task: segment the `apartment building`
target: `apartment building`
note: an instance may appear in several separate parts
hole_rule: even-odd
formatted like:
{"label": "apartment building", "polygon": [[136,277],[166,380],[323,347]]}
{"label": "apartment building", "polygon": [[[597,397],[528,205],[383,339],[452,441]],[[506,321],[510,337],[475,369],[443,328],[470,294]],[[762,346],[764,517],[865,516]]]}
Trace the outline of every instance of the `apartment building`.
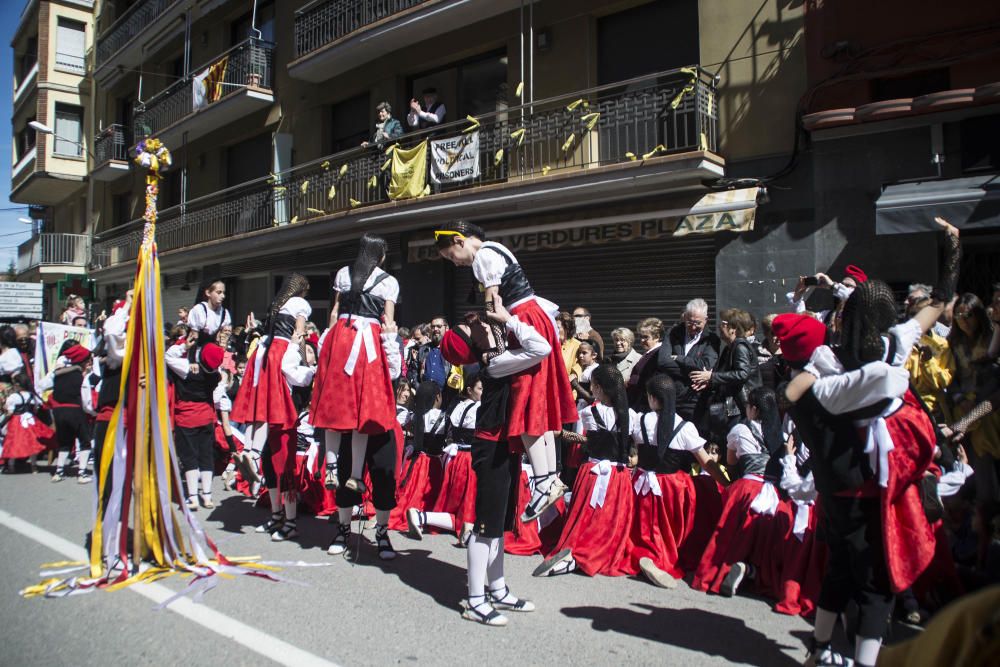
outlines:
{"label": "apartment building", "polygon": [[90,121],[90,85],[87,75],[86,55],[93,41],[93,2],[82,0],[30,0],[22,12],[11,43],[14,57],[12,132],[12,162],[11,201],[28,205],[33,225],[31,239],[19,246],[17,266],[18,281],[44,282],[48,313],[58,312],[60,303],[69,293],[86,293],[90,288],[86,276],[89,236],[87,139],[85,129]]}

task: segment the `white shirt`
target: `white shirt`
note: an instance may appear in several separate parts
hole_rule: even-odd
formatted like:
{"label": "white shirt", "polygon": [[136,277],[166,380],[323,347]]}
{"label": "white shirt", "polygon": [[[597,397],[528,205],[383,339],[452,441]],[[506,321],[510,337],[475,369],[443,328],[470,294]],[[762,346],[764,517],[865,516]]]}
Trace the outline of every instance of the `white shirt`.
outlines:
{"label": "white shirt", "polygon": [[[394,303],[398,302],[399,292],[399,285],[397,280],[390,275],[372,289],[371,294]],[[344,266],[335,275],[334,286],[335,291],[345,294],[351,290],[351,284],[350,267]],[[380,268],[376,267],[365,282],[364,289],[369,288],[381,274],[386,273]]]}
{"label": "white shirt", "polygon": [[972,467],[959,461],[955,461],[955,469],[942,475],[938,482],[938,495],[943,498],[956,495],[968,478],[974,474]]}
{"label": "white shirt", "polygon": [[440,124],[446,115],[446,109],[444,104],[435,102],[436,113],[432,113],[426,110],[422,109],[418,112],[411,110],[407,116],[407,122],[412,127],[417,127],[420,120],[429,121],[435,124]]}
{"label": "white shirt", "polygon": [[232,402],[228,394],[225,378],[224,376],[223,378],[216,387],[213,392],[213,400],[215,409],[221,412],[231,412],[232,408]]}
{"label": "white shirt", "polygon": [[231,319],[230,314],[226,308],[222,307],[217,311],[213,310],[208,303],[203,301],[195,305],[190,311],[187,320],[187,324],[191,329],[213,335],[217,333],[223,326],[231,326]]}
{"label": "white shirt", "polygon": [[284,303],[279,310],[279,313],[291,316],[297,319],[301,317],[308,319],[312,312],[310,304],[303,297],[293,296]]}
{"label": "white shirt", "polygon": [[684,349],[685,355],[689,354],[692,348],[699,342],[701,338],[704,333],[704,328],[695,337],[689,337],[685,329],[685,338]]}
{"label": "white shirt", "polygon": [[[587,383],[591,382],[592,375],[594,371],[600,364],[595,363],[583,369],[578,381],[582,383]],[[577,403],[577,409],[581,410],[591,404],[583,398],[578,398]]]}
{"label": "white shirt", "polygon": [[787,453],[781,460],[783,470],[780,487],[787,492],[790,498],[798,504],[809,504],[814,503],[818,494],[816,489],[813,476],[810,471],[803,479],[798,471],[795,456]]}
{"label": "white shirt", "polygon": [[[579,423],[584,432],[591,431],[602,430],[615,431],[617,428],[617,420],[614,408],[600,403],[596,403],[592,406],[588,406],[584,409],[578,411]],[[605,428],[599,426],[592,412],[594,407],[604,422]]]}
{"label": "white shirt", "polygon": [[412,418],[412,411],[405,407],[397,404],[396,409],[396,419],[400,426],[404,428],[409,424]]}
{"label": "white shirt", "polygon": [[127,329],[129,318],[129,309],[123,306],[105,320],[103,328],[104,332],[106,353],[106,365],[111,368],[120,368],[125,354],[125,345]]}
{"label": "white shirt", "polygon": [[281,361],[281,369],[286,382],[292,387],[305,387],[310,386],[316,371],[316,367],[301,365],[302,359],[299,346],[290,344],[286,349]]}
{"label": "white shirt", "polygon": [[465,399],[455,406],[450,415],[450,421],[453,427],[458,428],[471,429],[475,429],[476,425],[476,418],[479,406],[479,402],[469,399]]}
{"label": "white shirt", "polygon": [[763,453],[763,449],[760,443],[754,436],[755,433],[762,438],[760,421],[750,421],[753,432],[746,424],[740,423],[733,427],[729,432],[727,436],[727,449],[736,453],[737,458],[747,455]]}
{"label": "white shirt", "polygon": [[[517,264],[516,257],[502,244],[487,241],[483,243],[481,248],[476,254],[472,265],[473,273],[477,281],[487,288],[500,285],[502,276],[506,270],[508,265],[504,255],[491,250],[483,251],[487,248],[495,248],[501,250]],[[508,307],[512,304],[504,304]]]}
{"label": "white shirt", "polygon": [[551,345],[531,326],[521,322],[517,316],[512,316],[505,326],[506,330],[514,335],[522,347],[515,350],[509,349],[491,360],[487,368],[489,375],[494,378],[505,377],[530,368],[538,363],[552,352]]}
{"label": "white shirt", "polygon": [[[669,445],[669,449],[684,451],[695,451],[703,447],[707,443],[698,433],[697,429],[691,422],[687,422],[681,417],[675,414],[674,429],[684,423],[683,427],[678,431]],[[642,430],[644,424],[651,445],[656,447],[656,432],[659,416],[657,412],[638,413],[630,410],[631,424],[631,435],[634,442],[641,446],[645,445]]]}
{"label": "white shirt", "polygon": [[425,434],[439,434],[444,432],[447,421],[447,419],[441,419],[442,411],[437,408],[431,408],[424,416],[424,420]]}
{"label": "white shirt", "polygon": [[8,396],[5,403],[5,409],[8,414],[12,414],[14,410],[18,408],[22,405],[29,405],[34,406],[40,404],[37,397],[31,393],[26,391],[21,391]]}
{"label": "white shirt", "polygon": [[0,355],[0,373],[13,375],[23,369],[23,361],[17,349],[13,348],[9,348]]}

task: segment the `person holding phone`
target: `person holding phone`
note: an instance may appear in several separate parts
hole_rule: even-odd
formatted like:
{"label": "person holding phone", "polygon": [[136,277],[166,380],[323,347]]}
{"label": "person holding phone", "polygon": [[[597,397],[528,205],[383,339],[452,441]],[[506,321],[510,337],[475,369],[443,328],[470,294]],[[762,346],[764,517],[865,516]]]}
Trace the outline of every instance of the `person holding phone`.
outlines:
{"label": "person holding phone", "polygon": [[831,341],[835,343],[840,333],[840,325],[841,313],[848,298],[859,285],[867,281],[867,274],[860,268],[850,263],[845,269],[845,275],[840,282],[836,282],[824,273],[817,273],[812,276],[800,276],[798,283],[794,291],[786,295],[789,304],[793,306],[796,313],[802,313],[806,311],[806,300],[813,289],[829,289],[833,295],[834,305],[831,309],[819,311],[816,316],[827,326],[830,333]]}

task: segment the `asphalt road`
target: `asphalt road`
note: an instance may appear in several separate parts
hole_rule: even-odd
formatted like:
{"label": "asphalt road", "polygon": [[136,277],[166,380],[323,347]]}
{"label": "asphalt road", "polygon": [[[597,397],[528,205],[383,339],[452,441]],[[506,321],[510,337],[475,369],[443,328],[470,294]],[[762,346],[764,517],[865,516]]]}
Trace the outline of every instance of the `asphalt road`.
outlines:
{"label": "asphalt road", "polygon": [[[325,564],[321,567],[288,567],[281,574],[302,584],[276,583],[245,576],[221,582],[200,604],[176,603],[164,611],[154,611],[157,585],[55,599],[21,599],[18,590],[39,582],[39,565],[67,559],[74,549],[81,549],[90,527],[93,486],[76,484],[74,477],[53,485],[45,473],[0,476],[0,629],[0,665],[225,665],[305,664],[378,665],[415,663],[445,665],[510,661],[523,665],[601,664],[650,665],[800,665],[805,655],[803,641],[811,627],[803,619],[774,614],[768,601],[743,595],[728,599],[692,591],[682,582],[676,590],[660,590],[639,579],[588,577],[579,574],[537,580],[529,576],[539,557],[506,557],[507,579],[515,593],[535,601],[538,612],[511,616],[507,628],[489,628],[460,619],[459,610],[465,591],[465,554],[449,536],[429,536],[417,543],[398,533],[392,537],[400,556],[388,564],[377,560],[370,527],[353,562],[324,552],[333,531],[325,520],[303,517],[299,542],[274,543],[252,531],[267,513],[216,485],[216,509],[197,513],[225,555]],[[158,582],[167,589],[178,590],[186,583],[175,576]]]}

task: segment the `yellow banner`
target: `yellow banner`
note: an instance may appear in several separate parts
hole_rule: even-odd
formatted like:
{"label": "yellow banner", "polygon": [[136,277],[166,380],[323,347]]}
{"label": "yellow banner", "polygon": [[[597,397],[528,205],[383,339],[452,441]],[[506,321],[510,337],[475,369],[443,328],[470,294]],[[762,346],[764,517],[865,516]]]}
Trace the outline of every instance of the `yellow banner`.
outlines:
{"label": "yellow banner", "polygon": [[415,147],[407,150],[394,146],[392,150],[391,181],[389,187],[389,197],[394,200],[418,197],[422,195],[426,186],[427,174],[427,152],[428,142],[425,140]]}

